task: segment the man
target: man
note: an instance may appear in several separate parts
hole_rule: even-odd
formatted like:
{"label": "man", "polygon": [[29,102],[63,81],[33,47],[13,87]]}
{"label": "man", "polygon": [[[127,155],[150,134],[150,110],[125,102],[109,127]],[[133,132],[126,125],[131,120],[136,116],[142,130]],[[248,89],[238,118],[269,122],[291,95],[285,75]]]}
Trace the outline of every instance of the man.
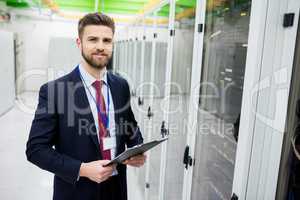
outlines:
{"label": "man", "polygon": [[117,166],[113,165],[104,167],[109,161],[124,151],[126,147],[131,147],[144,142],[139,130],[130,106],[130,93],[128,84],[124,79],[106,71],[106,67],[112,55],[113,39],[115,28],[113,20],[108,16],[97,13],[85,15],[79,22],[77,44],[82,54],[82,62],[70,73],[63,77],[42,86],[39,93],[39,101],[27,144],[26,156],[28,160],[43,169],[54,173],[54,189],[53,200],[127,200],[126,165],[141,167],[145,161],[145,155],[140,155],[132,158]]}

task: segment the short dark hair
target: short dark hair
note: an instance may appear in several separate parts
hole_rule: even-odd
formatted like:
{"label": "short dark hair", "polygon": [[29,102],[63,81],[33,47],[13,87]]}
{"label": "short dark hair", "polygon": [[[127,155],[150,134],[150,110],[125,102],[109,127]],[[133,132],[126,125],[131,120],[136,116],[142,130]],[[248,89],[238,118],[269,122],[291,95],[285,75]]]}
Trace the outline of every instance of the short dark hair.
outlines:
{"label": "short dark hair", "polygon": [[113,35],[115,31],[115,24],[112,18],[102,13],[95,12],[97,13],[90,13],[86,15],[82,18],[79,20],[78,27],[78,34],[80,38],[81,38],[84,31],[84,28],[89,25],[101,25],[106,26],[112,29]]}

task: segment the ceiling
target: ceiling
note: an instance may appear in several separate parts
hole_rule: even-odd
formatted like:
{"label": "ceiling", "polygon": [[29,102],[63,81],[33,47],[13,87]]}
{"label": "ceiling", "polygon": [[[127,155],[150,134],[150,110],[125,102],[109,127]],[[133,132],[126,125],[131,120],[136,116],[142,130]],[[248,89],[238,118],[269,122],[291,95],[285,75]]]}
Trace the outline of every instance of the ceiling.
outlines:
{"label": "ceiling", "polygon": [[[3,2],[9,7],[17,8],[22,9],[27,9],[32,7],[41,8],[47,8],[56,13],[60,16],[67,18],[77,19],[82,17],[82,15],[78,16],[70,15],[63,11],[95,12],[95,5],[97,0],[0,0],[0,3]],[[103,12],[107,14],[123,14],[136,16],[140,16],[140,14],[147,10],[149,7],[152,8],[159,4],[163,0],[98,0],[98,11]],[[237,12],[234,10],[242,11],[245,6],[248,8],[251,0],[206,0],[208,10],[211,11],[210,14],[218,16],[230,11]],[[176,19],[178,19],[195,16],[196,0],[176,0],[176,6],[175,10],[176,14]],[[169,3],[159,10],[157,14],[165,21],[160,23],[167,23],[169,14]],[[116,21],[121,22],[131,22],[132,20],[124,19],[127,17],[120,16],[119,19],[115,19]]]}
{"label": "ceiling", "polygon": [[[151,0],[99,0],[98,6],[98,10],[105,13],[116,14],[120,14],[135,15],[139,13]],[[59,8],[61,10],[74,11],[89,12],[93,12],[95,9],[95,0],[52,0]],[[6,6],[17,8],[28,8],[31,6],[42,7],[46,7],[46,5],[40,3],[42,0],[0,0],[0,2],[6,2]],[[196,4],[196,0],[176,0],[176,13],[182,12],[186,9],[195,8]],[[170,7],[166,6],[160,10],[158,14],[160,16],[168,16],[169,12],[169,8]]]}

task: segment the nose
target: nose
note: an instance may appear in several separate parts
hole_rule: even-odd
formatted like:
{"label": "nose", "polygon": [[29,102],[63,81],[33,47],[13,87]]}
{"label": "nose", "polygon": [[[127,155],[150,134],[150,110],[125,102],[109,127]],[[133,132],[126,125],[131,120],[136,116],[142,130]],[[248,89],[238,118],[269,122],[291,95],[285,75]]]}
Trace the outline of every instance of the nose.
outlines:
{"label": "nose", "polygon": [[104,51],[104,45],[102,41],[98,41],[96,45],[96,49],[99,51]]}

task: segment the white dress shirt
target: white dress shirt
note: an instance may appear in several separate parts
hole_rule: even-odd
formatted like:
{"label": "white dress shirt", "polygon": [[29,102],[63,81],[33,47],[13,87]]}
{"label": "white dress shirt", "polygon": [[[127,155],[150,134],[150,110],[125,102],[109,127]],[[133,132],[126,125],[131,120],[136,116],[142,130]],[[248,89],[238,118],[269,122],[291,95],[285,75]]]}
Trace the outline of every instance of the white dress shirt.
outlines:
{"label": "white dress shirt", "polygon": [[[88,98],[89,104],[92,112],[96,127],[98,133],[100,132],[99,131],[98,114],[96,104],[96,91],[92,84],[97,80],[85,70],[83,66],[79,65],[79,70],[81,75],[81,79],[83,79],[83,83],[85,87],[85,91]],[[107,77],[107,72],[106,69],[102,78],[101,76],[101,79],[104,83],[101,88],[102,92],[105,102],[106,111],[108,110],[107,108],[108,102],[108,98],[107,94],[110,94],[109,95],[109,100],[110,98],[109,105],[109,113],[107,113],[109,117],[109,128],[108,126],[109,132],[111,137],[116,138],[116,130],[115,121],[114,110],[114,106],[110,89],[108,86]],[[110,149],[111,151],[111,159],[115,158],[116,154],[116,148]],[[100,143],[100,139],[98,134],[97,134],[99,143]],[[108,93],[107,92],[108,89]]]}

